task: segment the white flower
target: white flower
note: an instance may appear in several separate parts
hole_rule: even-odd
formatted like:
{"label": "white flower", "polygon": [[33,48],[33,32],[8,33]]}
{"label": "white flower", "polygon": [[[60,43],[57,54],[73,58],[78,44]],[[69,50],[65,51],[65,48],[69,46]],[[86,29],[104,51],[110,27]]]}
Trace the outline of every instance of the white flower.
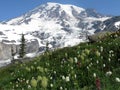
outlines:
{"label": "white flower", "polygon": [[103,64],[103,68],[104,67],[107,65]]}
{"label": "white flower", "polygon": [[108,58],[109,62],[111,61],[110,57],[109,60]]}
{"label": "white flower", "polygon": [[70,80],[69,76],[66,76],[66,82],[69,82]]}
{"label": "white flower", "polygon": [[63,90],[63,87],[60,87],[60,90]]}
{"label": "white flower", "polygon": [[75,73],[74,77],[76,78],[77,77]]}
{"label": "white flower", "polygon": [[16,84],[16,87],[18,87],[18,84]]}
{"label": "white flower", "polygon": [[88,65],[87,68],[88,69],[89,69]]}
{"label": "white flower", "polygon": [[110,76],[112,73],[113,72],[110,71],[106,72],[106,76]]}
{"label": "white flower", "polygon": [[28,85],[28,89],[32,88],[31,87],[31,85]]}
{"label": "white flower", "polygon": [[62,76],[62,79],[65,80],[65,76]]}
{"label": "white flower", "polygon": [[111,55],[114,56],[114,54]]}
{"label": "white flower", "polygon": [[103,51],[103,47],[101,45],[100,50],[102,53]]}
{"label": "white flower", "polygon": [[99,62],[97,59],[96,63],[98,64]]}
{"label": "white flower", "polygon": [[73,67],[70,68],[73,70]]}
{"label": "white flower", "polygon": [[53,84],[50,84],[51,87],[53,87]]}
{"label": "white flower", "polygon": [[78,59],[75,57],[74,59],[76,64],[78,61]]}
{"label": "white flower", "polygon": [[50,77],[51,81],[53,78],[54,77]]}
{"label": "white flower", "polygon": [[29,82],[29,80],[26,80],[26,84],[30,83]]}
{"label": "white flower", "polygon": [[115,78],[116,82],[120,82],[120,78],[117,77]]}
{"label": "white flower", "polygon": [[93,64],[91,61],[90,65],[92,66]]}
{"label": "white flower", "polygon": [[54,71],[54,74],[56,74],[56,71]]}
{"label": "white flower", "polygon": [[93,73],[93,77],[96,77],[96,73]]}

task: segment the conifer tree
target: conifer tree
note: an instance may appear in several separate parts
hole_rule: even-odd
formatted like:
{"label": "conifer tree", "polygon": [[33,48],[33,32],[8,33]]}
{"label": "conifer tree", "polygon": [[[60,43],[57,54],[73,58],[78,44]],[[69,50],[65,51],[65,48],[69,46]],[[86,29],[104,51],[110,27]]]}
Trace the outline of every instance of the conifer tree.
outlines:
{"label": "conifer tree", "polygon": [[13,46],[11,46],[11,52],[12,60],[14,60],[14,56],[15,54],[14,53]]}
{"label": "conifer tree", "polygon": [[46,51],[44,52],[48,52],[49,50],[49,46],[48,48],[49,43],[47,41],[46,46]]}
{"label": "conifer tree", "polygon": [[22,32],[21,41],[19,52],[19,57],[22,58],[25,56],[25,46],[26,46],[25,42],[25,38],[23,33]]}

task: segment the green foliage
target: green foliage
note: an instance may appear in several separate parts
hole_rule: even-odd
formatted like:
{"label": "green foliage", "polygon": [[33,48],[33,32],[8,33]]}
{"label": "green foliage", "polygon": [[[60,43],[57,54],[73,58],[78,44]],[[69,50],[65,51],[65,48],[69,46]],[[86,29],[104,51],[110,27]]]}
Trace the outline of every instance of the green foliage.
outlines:
{"label": "green foliage", "polygon": [[25,45],[26,47],[24,35],[22,32],[21,41],[19,52],[19,57],[22,58],[25,56]]}

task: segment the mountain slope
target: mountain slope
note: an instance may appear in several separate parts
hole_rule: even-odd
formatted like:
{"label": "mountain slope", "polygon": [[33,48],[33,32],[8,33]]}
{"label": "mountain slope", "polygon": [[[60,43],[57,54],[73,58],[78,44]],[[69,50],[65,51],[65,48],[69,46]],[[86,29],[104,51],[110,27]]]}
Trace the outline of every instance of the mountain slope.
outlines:
{"label": "mountain slope", "polygon": [[34,42],[38,44],[36,47],[37,47],[37,50],[28,50],[32,48],[27,47],[27,53],[38,52],[40,51],[41,52],[45,50],[46,43],[49,42],[49,46],[51,49],[64,47],[71,46],[78,44],[78,43],[86,41],[86,34],[89,35],[93,34],[98,31],[104,30],[105,26],[106,25],[101,25],[104,21],[110,18],[110,17],[105,16],[98,13],[94,10],[89,9],[85,9],[72,5],[66,5],[55,3],[49,3],[41,5],[40,6],[19,17],[5,22],[0,23],[0,41],[5,44],[12,44],[19,45],[20,43],[20,38],[22,33],[24,33],[27,41],[26,43],[32,46],[29,47],[32,47]]}

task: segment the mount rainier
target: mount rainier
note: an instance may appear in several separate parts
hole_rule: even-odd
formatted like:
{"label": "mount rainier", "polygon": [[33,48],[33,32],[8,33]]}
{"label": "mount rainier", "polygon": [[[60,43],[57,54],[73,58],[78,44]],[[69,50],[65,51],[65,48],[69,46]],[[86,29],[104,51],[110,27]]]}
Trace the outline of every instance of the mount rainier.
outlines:
{"label": "mount rainier", "polygon": [[[26,50],[28,56],[35,54],[39,52],[43,52],[45,49],[46,43],[49,42],[49,46],[51,49],[77,45],[78,44],[81,42],[85,42],[86,40],[86,35],[91,35],[98,32],[103,31],[107,28],[109,27],[107,22],[113,18],[114,17],[108,16],[107,16],[97,13],[95,10],[91,9],[86,9],[72,5],[67,4],[51,3],[47,3],[42,5],[41,5],[25,14],[19,17],[12,19],[8,21],[4,21],[0,23],[0,60],[3,60],[11,58],[11,44],[13,47],[15,51],[17,46],[17,49],[19,49],[19,47],[21,35],[23,33],[25,34],[26,44],[27,45]],[[119,21],[115,22],[117,23],[113,23],[116,28],[119,26]]]}

